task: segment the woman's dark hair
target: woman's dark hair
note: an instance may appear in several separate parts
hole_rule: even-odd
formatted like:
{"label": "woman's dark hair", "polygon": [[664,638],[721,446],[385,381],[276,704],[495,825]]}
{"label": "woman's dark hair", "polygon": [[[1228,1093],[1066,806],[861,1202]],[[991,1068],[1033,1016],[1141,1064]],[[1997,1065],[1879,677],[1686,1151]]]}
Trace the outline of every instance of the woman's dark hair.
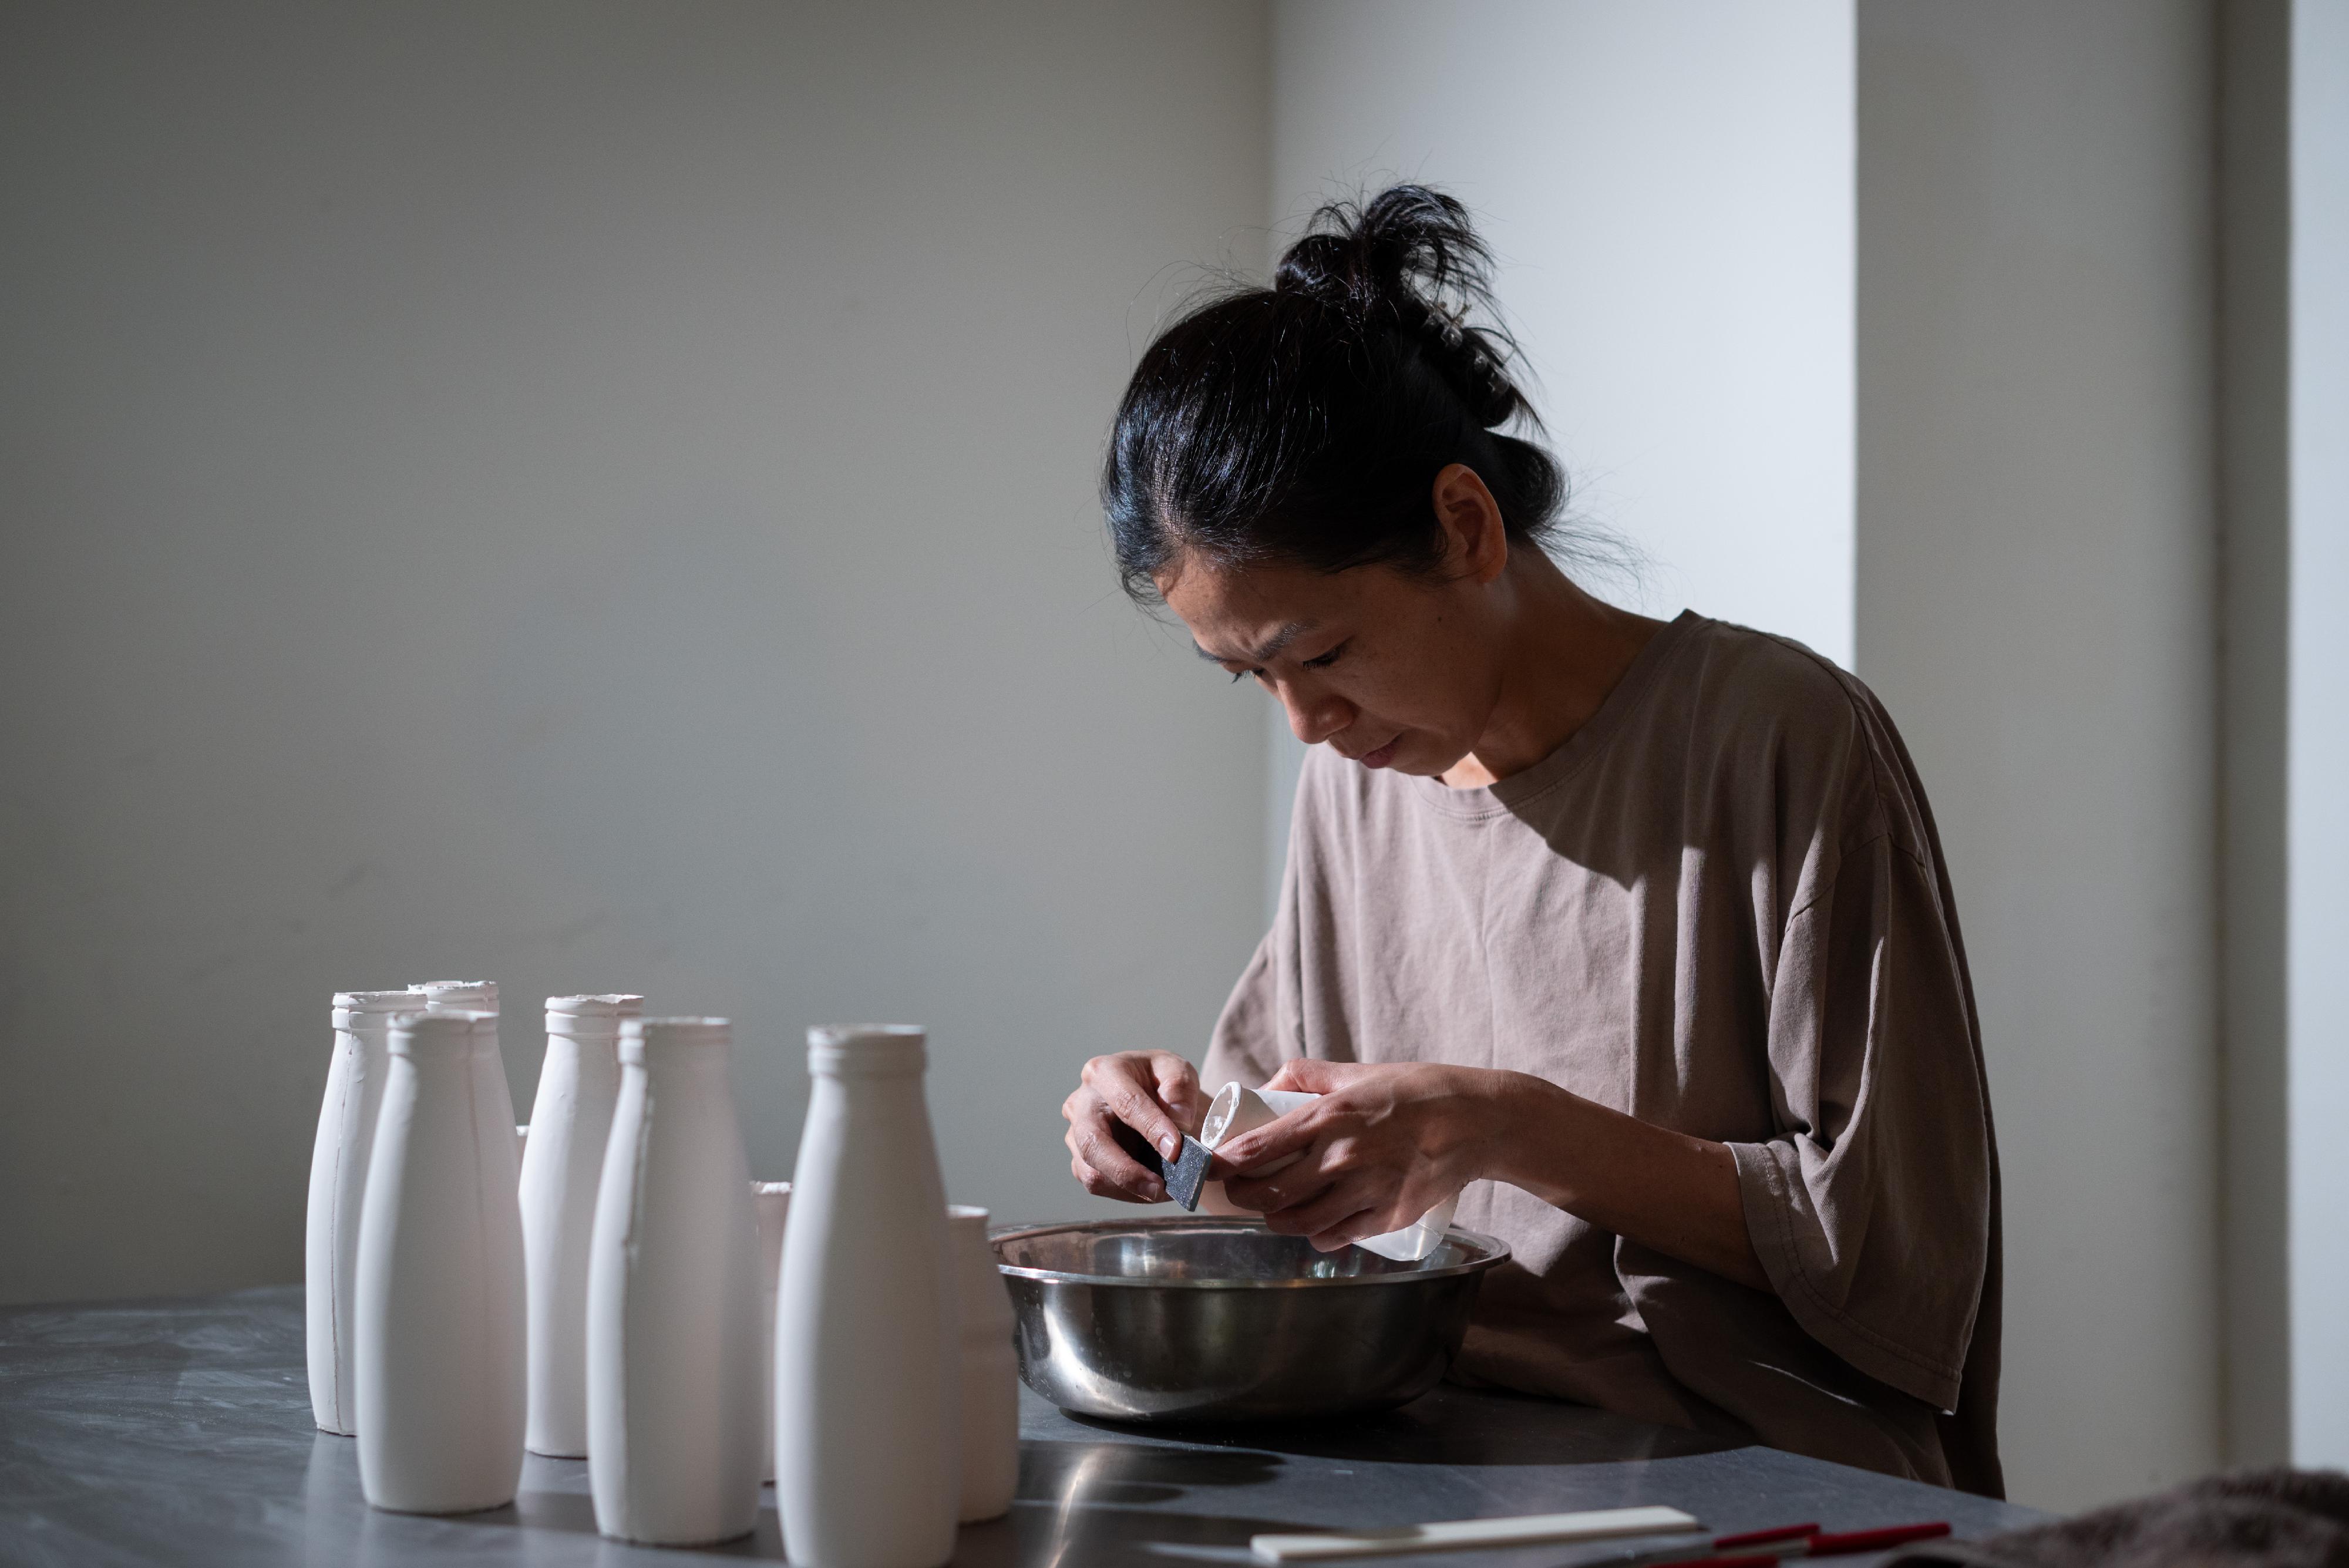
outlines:
{"label": "woman's dark hair", "polygon": [[1139,601],[1154,597],[1154,574],[1186,554],[1220,566],[1277,559],[1330,573],[1373,563],[1423,575],[1439,568],[1446,544],[1431,499],[1436,473],[1455,462],[1474,469],[1495,497],[1510,539],[1542,545],[1557,532],[1567,486],[1558,464],[1537,444],[1499,431],[1516,419],[1537,433],[1540,421],[1508,372],[1516,345],[1496,321],[1490,291],[1491,257],[1459,201],[1422,185],[1397,184],[1365,202],[1325,204],[1279,261],[1270,287],[1227,292],[1193,308],[1161,333],[1140,361],[1119,409],[1103,470],[1102,496],[1123,587]]}

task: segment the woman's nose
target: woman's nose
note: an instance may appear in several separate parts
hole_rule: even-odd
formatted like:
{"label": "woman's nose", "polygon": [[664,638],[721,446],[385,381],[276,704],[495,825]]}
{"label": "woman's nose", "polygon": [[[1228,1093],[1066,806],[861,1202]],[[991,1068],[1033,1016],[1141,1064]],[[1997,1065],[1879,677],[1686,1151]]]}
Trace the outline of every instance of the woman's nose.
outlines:
{"label": "woman's nose", "polygon": [[1304,693],[1288,688],[1280,694],[1293,732],[1302,744],[1318,744],[1346,729],[1355,716],[1350,704],[1334,695]]}

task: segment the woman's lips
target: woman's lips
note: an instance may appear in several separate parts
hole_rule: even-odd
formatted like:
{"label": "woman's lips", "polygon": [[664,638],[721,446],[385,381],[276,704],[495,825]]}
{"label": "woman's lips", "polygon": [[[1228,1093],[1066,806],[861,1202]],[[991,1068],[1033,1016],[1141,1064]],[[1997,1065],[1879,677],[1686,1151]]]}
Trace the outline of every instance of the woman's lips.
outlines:
{"label": "woman's lips", "polygon": [[1402,738],[1400,734],[1384,745],[1361,756],[1359,760],[1361,765],[1372,769],[1384,768],[1392,763]]}

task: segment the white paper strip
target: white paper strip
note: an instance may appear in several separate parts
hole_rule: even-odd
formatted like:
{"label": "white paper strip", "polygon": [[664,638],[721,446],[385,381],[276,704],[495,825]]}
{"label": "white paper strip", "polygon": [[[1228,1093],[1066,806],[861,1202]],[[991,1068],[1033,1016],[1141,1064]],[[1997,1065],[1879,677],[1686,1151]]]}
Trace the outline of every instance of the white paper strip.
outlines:
{"label": "white paper strip", "polygon": [[1470,1520],[1334,1533],[1256,1535],[1249,1543],[1257,1558],[1272,1563],[1459,1549],[1575,1542],[1638,1535],[1698,1532],[1703,1527],[1694,1516],[1667,1506],[1644,1506],[1557,1514]]}

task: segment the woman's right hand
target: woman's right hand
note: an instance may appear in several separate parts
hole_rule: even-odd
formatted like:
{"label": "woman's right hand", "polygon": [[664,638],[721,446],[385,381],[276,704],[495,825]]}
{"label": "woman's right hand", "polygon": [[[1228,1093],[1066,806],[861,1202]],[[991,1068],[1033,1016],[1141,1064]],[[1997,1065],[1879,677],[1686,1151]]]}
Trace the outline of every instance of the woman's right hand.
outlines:
{"label": "woman's right hand", "polygon": [[1072,1173],[1090,1193],[1133,1202],[1158,1202],[1167,1197],[1162,1181],[1117,1143],[1116,1129],[1123,1123],[1170,1160],[1179,1156],[1182,1137],[1200,1127],[1208,1106],[1194,1066],[1184,1058],[1164,1051],[1133,1051],[1094,1057],[1082,1069],[1081,1085],[1065,1101],[1061,1111],[1070,1127],[1064,1141],[1071,1151]]}

